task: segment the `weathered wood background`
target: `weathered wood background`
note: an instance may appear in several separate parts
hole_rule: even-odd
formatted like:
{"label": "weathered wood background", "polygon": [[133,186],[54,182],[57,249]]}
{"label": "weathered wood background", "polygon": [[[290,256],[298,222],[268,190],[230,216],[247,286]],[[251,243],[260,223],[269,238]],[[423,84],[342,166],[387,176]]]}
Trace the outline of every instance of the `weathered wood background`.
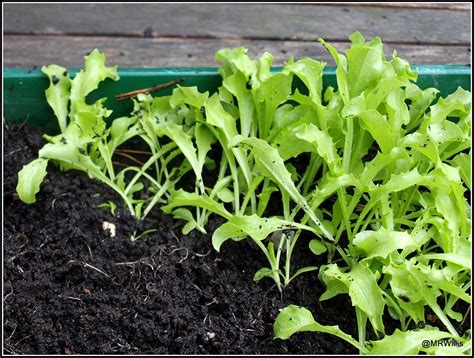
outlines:
{"label": "weathered wood background", "polygon": [[471,15],[472,7],[470,3],[390,3],[340,4],[118,4],[11,4],[3,4],[4,35],[3,40],[4,67],[28,68],[53,63],[69,67],[82,67],[84,55],[95,47],[107,53],[109,64],[116,64],[120,67],[196,67],[219,66],[213,55],[219,48],[246,46],[252,56],[268,51],[275,56],[275,65],[282,65],[291,54],[297,59],[308,56],[334,64],[333,60],[317,41],[320,36],[341,50],[349,47],[348,35],[359,29],[366,38],[381,36],[388,56],[396,48],[400,57],[407,59],[412,64],[471,64]]}

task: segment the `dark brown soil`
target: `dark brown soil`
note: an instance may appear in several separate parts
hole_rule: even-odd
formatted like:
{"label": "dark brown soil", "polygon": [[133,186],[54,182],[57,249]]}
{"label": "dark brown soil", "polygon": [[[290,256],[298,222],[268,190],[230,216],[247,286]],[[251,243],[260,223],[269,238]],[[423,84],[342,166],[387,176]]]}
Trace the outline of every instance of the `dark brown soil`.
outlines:
{"label": "dark brown soil", "polygon": [[[50,163],[49,174],[34,205],[25,205],[16,196],[17,171],[35,156],[43,143],[39,132],[23,126],[4,127],[4,234],[3,238],[4,260],[4,353],[51,354],[302,354],[358,353],[352,346],[334,337],[318,333],[297,334],[287,341],[273,340],[273,323],[279,309],[289,304],[297,304],[309,308],[321,324],[338,324],[345,332],[358,337],[354,312],[347,294],[324,302],[317,301],[324,289],[315,272],[302,275],[280,294],[269,279],[265,279],[257,284],[252,281],[253,273],[266,264],[262,253],[249,241],[226,243],[219,254],[212,249],[210,236],[194,234],[182,236],[180,225],[158,209],[144,222],[133,220],[120,204],[116,216],[96,206],[110,199],[119,204],[118,197],[104,186],[77,172],[61,172]],[[294,259],[295,267],[322,264],[313,256],[302,256],[297,253]],[[118,234],[113,238],[101,228],[104,221],[115,223]],[[159,229],[135,242],[129,238],[149,228]],[[219,224],[216,220],[210,220],[209,231]],[[302,238],[298,245],[308,245]]]}

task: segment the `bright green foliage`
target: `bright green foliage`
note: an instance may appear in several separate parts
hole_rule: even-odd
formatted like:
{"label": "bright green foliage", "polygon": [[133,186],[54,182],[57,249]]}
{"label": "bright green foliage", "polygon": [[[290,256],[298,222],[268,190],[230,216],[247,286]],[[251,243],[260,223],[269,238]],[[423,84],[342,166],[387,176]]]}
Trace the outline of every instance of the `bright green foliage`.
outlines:
{"label": "bright green foliage", "polygon": [[44,178],[47,174],[46,170],[48,162],[46,159],[39,158],[29,163],[22,168],[18,175],[19,181],[16,189],[19,195],[19,198],[26,203],[29,204],[36,202],[36,194],[40,191],[40,186]]}
{"label": "bright green foliage", "polygon": [[[65,170],[79,170],[115,189],[136,218],[144,218],[158,203],[166,213],[184,221],[183,234],[198,230],[205,233],[209,216],[216,213],[226,221],[212,234],[213,247],[218,251],[225,242],[250,238],[266,257],[269,266],[256,270],[254,281],[271,278],[280,290],[301,274],[317,270],[316,265],[293,269],[291,259],[299,238],[304,235],[311,240],[303,248],[329,261],[320,267],[318,276],[327,288],[319,300],[328,300],[339,294],[348,294],[356,312],[358,331],[357,340],[336,327],[319,325],[308,310],[293,305],[283,309],[275,321],[275,338],[286,339],[300,331],[324,332],[338,336],[368,354],[469,353],[470,340],[459,335],[451,320],[462,321],[463,312],[454,311],[455,304],[460,300],[470,304],[471,248],[471,206],[467,199],[471,189],[471,93],[460,88],[445,98],[439,98],[435,88],[421,89],[416,85],[417,73],[394,51],[390,59],[385,56],[380,37],[367,42],[358,31],[349,37],[353,45],[343,54],[320,39],[336,62],[337,89],[329,87],[323,91],[322,76],[325,64],[313,59],[289,60],[279,72],[271,71],[273,56],[266,52],[257,60],[250,59],[245,48],[221,49],[215,58],[221,62],[222,84],[215,93],[200,93],[196,87],[176,87],[170,96],[138,95],[131,116],[116,118],[109,127],[104,120],[112,114],[104,105],[105,98],[89,105],[85,98],[106,79],[118,80],[116,67],[105,67],[105,56],[96,50],[85,57],[85,68],[72,81],[64,68],[54,65],[42,68],[52,83],[45,93],[61,127],[61,134],[53,137],[45,136],[49,143],[40,150],[38,159],[25,166],[19,174],[18,193],[23,202],[32,203],[45,175],[48,161],[52,160]],[[143,140],[151,153],[143,165],[134,165],[118,170],[112,158],[123,144]],[[444,326],[443,330],[410,328],[425,321],[425,308],[432,309]],[[464,347],[422,347],[422,339],[434,340],[452,338],[463,342]],[[384,338],[386,313],[399,322],[399,329]],[[185,190],[182,180],[186,173],[195,179]],[[380,340],[367,342],[366,330],[372,330]]]}
{"label": "bright green foliage", "polygon": [[297,332],[308,331],[326,333],[331,334],[343,339],[357,347],[359,347],[365,353],[368,351],[349,335],[345,333],[337,326],[326,326],[318,324],[314,319],[310,311],[305,308],[294,305],[290,305],[284,308],[279,314],[274,325],[274,332],[275,338],[283,339],[287,339]]}
{"label": "bright green foliage", "polygon": [[[423,339],[460,338],[450,319],[462,320],[462,315],[452,309],[455,302],[462,300],[470,304],[471,238],[470,206],[465,195],[470,188],[470,156],[471,104],[470,93],[460,88],[448,97],[435,100],[437,89],[420,90],[413,82],[417,77],[408,64],[394,53],[392,61],[385,59],[379,38],[367,42],[357,33],[350,37],[353,44],[346,57],[322,41],[332,54],[338,66],[336,71],[339,90],[329,92],[313,121],[296,128],[296,137],[313,145],[312,152],[322,160],[322,174],[316,181],[308,203],[315,212],[322,205],[332,205],[331,217],[336,243],[345,235],[349,243],[343,247],[328,245],[329,259],[340,255],[344,262],[321,266],[319,277],[328,289],[319,299],[325,300],[339,294],[348,294],[355,307],[359,331],[359,342],[355,345],[361,352],[379,354],[395,353],[406,354],[451,352],[465,353],[470,351],[464,348],[424,349],[421,344]],[[366,321],[370,322],[374,331],[384,333],[383,319],[386,306],[392,317],[399,320],[401,331],[370,344],[365,341]],[[291,333],[298,331],[326,331],[319,325],[307,322],[296,327],[287,318],[290,306],[280,313],[275,324],[276,338],[288,338],[288,333],[280,333],[291,326]],[[436,314],[448,332],[427,330],[408,331],[410,323],[424,322],[427,305]],[[336,198],[334,204],[327,202],[331,196]],[[307,100],[297,99],[303,105],[307,105]],[[331,331],[344,339],[339,331]],[[320,254],[320,250],[312,249],[315,254]]]}

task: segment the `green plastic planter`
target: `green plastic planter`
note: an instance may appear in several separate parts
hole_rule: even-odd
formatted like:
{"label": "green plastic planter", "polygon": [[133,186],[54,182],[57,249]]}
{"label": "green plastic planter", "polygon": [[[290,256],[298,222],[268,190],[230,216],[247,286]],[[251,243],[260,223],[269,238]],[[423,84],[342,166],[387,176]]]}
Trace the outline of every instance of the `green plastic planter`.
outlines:
{"label": "green plastic planter", "polygon": [[[30,126],[43,128],[53,132],[59,130],[53,113],[46,101],[44,91],[50,85],[47,77],[38,69],[4,69],[4,80],[3,84],[4,102],[3,118],[8,123],[17,123],[26,121]],[[120,80],[115,82],[110,80],[103,82],[97,91],[90,95],[91,101],[107,96],[106,106],[114,110],[111,119],[130,113],[132,101],[117,102],[114,95],[138,89],[146,88],[180,78],[185,78],[184,86],[196,86],[202,91],[215,91],[222,81],[217,68],[159,68],[157,69],[119,69]],[[456,65],[444,65],[442,66],[413,66],[412,68],[419,73],[418,84],[421,88],[433,87],[437,88],[443,97],[456,90],[458,86],[471,91],[471,67]],[[324,73],[324,85],[336,87],[335,67],[327,67]],[[163,95],[171,93],[172,87],[155,93],[155,95]],[[74,69],[69,71],[72,76],[79,71]],[[275,67],[273,71],[278,71],[282,67]]]}

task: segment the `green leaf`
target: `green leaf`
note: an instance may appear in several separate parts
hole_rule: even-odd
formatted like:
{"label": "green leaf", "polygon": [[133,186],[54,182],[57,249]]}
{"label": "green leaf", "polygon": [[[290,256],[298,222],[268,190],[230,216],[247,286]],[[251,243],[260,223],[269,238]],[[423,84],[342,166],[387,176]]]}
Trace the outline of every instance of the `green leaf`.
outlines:
{"label": "green leaf", "polygon": [[429,138],[436,142],[440,144],[450,141],[461,141],[469,137],[465,137],[463,132],[456,124],[446,120],[442,122],[436,122],[429,125],[427,131]]}
{"label": "green leaf", "polygon": [[100,208],[109,209],[113,217],[114,215],[115,217],[116,208],[117,210],[117,205],[113,202],[109,200],[109,201],[106,202],[98,205],[97,207]]}
{"label": "green leaf", "polygon": [[[451,339],[457,342],[463,343],[465,341],[458,337],[453,336],[449,333],[437,330],[433,328],[427,328],[423,329],[413,330],[403,332],[398,329],[391,335],[387,335],[383,339],[376,341],[371,341],[371,346],[368,351],[372,355],[395,355],[399,356],[412,355],[416,355],[422,352],[430,354],[436,354],[436,353],[442,345],[436,346],[430,342],[438,342],[444,339]],[[457,347],[450,347],[446,350],[448,354],[459,354]]]}
{"label": "green leaf", "polygon": [[416,168],[408,172],[399,174],[392,174],[386,184],[380,187],[380,192],[387,193],[398,192],[404,190],[420,183],[424,179],[422,175],[419,173],[417,168]]}
{"label": "green leaf", "polygon": [[395,147],[388,154],[378,152],[374,159],[367,163],[366,163],[364,168],[360,176],[360,180],[361,184],[366,186],[366,190],[370,190],[370,184],[384,168],[394,163],[398,160],[409,160],[409,157],[407,151],[399,147]]}
{"label": "green leaf", "polygon": [[405,102],[405,91],[400,88],[395,88],[388,94],[387,99],[387,104],[386,108],[388,116],[388,121],[391,128],[398,138],[402,135],[403,130],[403,126],[408,124],[410,121],[410,116],[408,108]]}
{"label": "green leaf", "polygon": [[406,129],[409,131],[419,125],[424,115],[429,107],[432,103],[436,96],[439,91],[434,88],[429,88],[422,90],[415,83],[410,83],[406,85],[405,95],[407,99],[411,101],[409,108],[410,118],[410,122]]}
{"label": "green leaf", "polygon": [[307,125],[305,124],[295,129],[297,137],[312,144],[315,152],[324,159],[330,169],[333,176],[338,176],[343,174],[342,164],[342,160],[337,153],[337,150],[328,132],[319,130],[317,127],[312,124]]}
{"label": "green leaf", "polygon": [[72,168],[81,170],[87,173],[94,178],[105,181],[106,179],[100,168],[92,161],[90,157],[81,153],[79,148],[70,143],[64,144],[58,144],[48,143],[39,152],[39,157],[42,158],[55,160],[70,165]]}
{"label": "green leaf", "polygon": [[309,96],[314,103],[321,104],[322,100],[321,96],[322,94],[323,80],[322,82],[323,72],[325,66],[323,62],[320,62],[310,58],[305,58],[288,65],[284,66],[283,71],[288,71],[294,74],[300,78],[308,89],[309,91]]}
{"label": "green leaf", "polygon": [[241,131],[241,136],[248,137],[252,131],[255,131],[254,115],[256,110],[252,92],[249,86],[251,87],[250,80],[242,72],[238,71],[223,80],[223,86],[232,94],[237,98],[238,104],[238,111],[240,119]]}
{"label": "green leaf", "polygon": [[177,219],[181,219],[185,221],[187,223],[183,226],[182,230],[182,234],[186,235],[196,228],[198,226],[196,220],[195,220],[193,215],[190,210],[183,208],[178,208],[173,211],[173,218]]}
{"label": "green leaf", "polygon": [[353,245],[363,250],[365,254],[365,259],[369,259],[375,257],[387,258],[389,254],[397,250],[404,250],[406,255],[416,249],[417,249],[417,244],[409,234],[405,232],[391,231],[382,228],[377,231],[365,231],[357,233],[353,241]]}
{"label": "green leaf", "polygon": [[31,204],[36,202],[36,194],[39,192],[41,183],[42,183],[47,173],[47,168],[48,160],[46,159],[38,158],[23,166],[23,167],[18,174],[18,183],[16,189],[20,199],[27,204]]}
{"label": "green leaf", "polygon": [[90,142],[94,141],[94,139],[103,135],[106,127],[105,121],[99,116],[93,113],[87,112],[81,112],[76,114],[75,123],[81,130],[81,137],[90,138]]}
{"label": "green leaf", "polygon": [[290,338],[294,334],[300,332],[316,332],[327,333],[338,337],[348,342],[359,349],[363,352],[367,352],[366,348],[360,345],[357,341],[347,334],[342,331],[338,326],[327,326],[321,325],[315,321],[313,316],[310,311],[303,307],[293,305],[289,305],[280,311],[274,323],[274,333],[275,339],[280,339],[285,340]]}
{"label": "green leaf", "polygon": [[[204,157],[199,163],[197,156],[196,149],[192,141],[192,137],[185,132],[182,125],[180,125],[173,123],[169,123],[169,124],[157,127],[157,134],[161,136],[165,135],[171,139],[179,148],[191,165],[198,180],[201,180],[201,187],[202,185],[202,168],[204,164]],[[205,144],[208,144],[209,149],[210,147],[210,142]],[[200,136],[202,140],[202,136],[200,135]]]}
{"label": "green leaf", "polygon": [[297,131],[299,127],[309,122],[314,114],[311,112],[307,112],[305,116],[298,120],[291,123],[287,123],[287,125],[280,129],[278,133],[275,137],[271,142],[271,146],[276,146],[280,155],[283,160],[288,160],[289,158],[296,157],[300,154],[304,152],[310,152],[314,150],[314,147],[311,143],[303,141],[297,136]]}
{"label": "green leaf", "polygon": [[349,36],[352,43],[352,45],[350,49],[346,51],[347,55],[348,69],[348,77],[347,77],[350,88],[351,97],[355,97],[368,87],[373,87],[377,82],[381,76],[385,68],[384,63],[385,57],[383,51],[383,45],[379,37],[375,37],[372,41],[366,43],[364,37],[358,32],[356,32]]}
{"label": "green leaf", "polygon": [[430,107],[430,124],[443,122],[449,116],[456,116],[461,117],[461,116],[470,112],[471,104],[471,93],[459,87],[456,91],[445,98],[439,98],[437,103]]}
{"label": "green leaf", "polygon": [[175,108],[183,104],[187,104],[196,108],[200,110],[204,105],[207,99],[209,94],[208,92],[200,93],[196,86],[192,87],[184,87],[178,85],[173,91],[171,97],[169,101],[171,108]]}
{"label": "green leaf", "polygon": [[156,229],[148,229],[137,235],[136,234],[136,230],[130,238],[132,242],[138,240],[146,235],[150,234],[151,233],[159,231]]}
{"label": "green leaf", "polygon": [[372,136],[380,147],[383,153],[388,154],[393,148],[397,146],[397,136],[393,129],[388,122],[386,117],[375,110],[369,110],[359,114],[359,118],[362,120],[363,126]]}
{"label": "green leaf", "polygon": [[317,188],[312,194],[312,198],[310,203],[312,207],[318,207],[325,200],[332,195],[339,189],[344,188],[350,186],[360,187],[361,185],[359,181],[351,174],[345,174],[341,176],[335,177],[329,175],[325,175],[318,184]]}
{"label": "green leaf", "polygon": [[[196,126],[195,133],[197,149],[197,157],[198,165],[201,171],[205,164],[206,160],[207,153],[211,150],[211,146],[216,142],[216,138],[209,129],[203,123],[197,123]],[[201,177],[197,180],[202,179]]]}
{"label": "green leaf", "polygon": [[205,195],[201,195],[194,193],[189,193],[180,188],[180,190],[172,192],[168,200],[168,204],[161,209],[166,213],[171,213],[174,208],[183,206],[187,206],[200,207],[206,209],[223,217],[227,219],[232,218],[232,215],[225,209],[223,205],[217,202],[209,197]]}
{"label": "green leaf", "polygon": [[227,203],[233,202],[234,198],[234,194],[231,190],[226,187],[224,187],[218,191],[217,192],[216,194],[219,199],[224,202]]}
{"label": "green leaf", "polygon": [[337,67],[336,71],[337,83],[339,89],[339,93],[343,100],[344,104],[348,104],[351,98],[349,85],[348,78],[347,60],[345,56],[341,54],[339,54],[335,48],[328,44],[322,39],[319,39],[319,41],[330,53],[334,59],[336,63]]}
{"label": "green leaf", "polygon": [[350,270],[346,272],[342,272],[336,264],[332,264],[321,267],[319,277],[325,284],[327,288],[326,292],[321,295],[320,300],[325,300],[341,293],[348,293],[351,298],[352,305],[358,307],[366,314],[376,332],[384,332],[384,325],[382,319],[385,303],[382,295],[382,291],[377,282],[373,272],[362,264],[357,263],[352,266]]}
{"label": "green leaf", "polygon": [[290,229],[298,229],[305,230],[316,233],[314,229],[308,226],[274,217],[264,218],[254,215],[250,216],[234,216],[228,219],[228,221],[219,227],[214,233],[212,237],[212,244],[216,251],[219,251],[222,244],[229,239],[236,240],[241,240],[249,236],[255,241],[261,241],[267,238],[272,233],[276,231]]}
{"label": "green leaf", "polygon": [[228,113],[224,110],[217,94],[214,94],[207,100],[205,108],[206,112],[206,117],[207,123],[212,125],[221,129],[229,141],[235,137],[238,134],[235,123],[235,119]]}
{"label": "green leaf", "polygon": [[216,52],[215,59],[226,64],[219,69],[220,74],[225,78],[226,78],[236,71],[240,71],[246,78],[250,78],[255,75],[257,70],[255,61],[250,60],[247,54],[248,50],[242,47],[233,49],[227,49],[229,48],[222,49]]}
{"label": "green leaf", "polygon": [[282,73],[275,73],[265,79],[255,93],[255,99],[257,103],[261,103],[261,112],[263,112],[258,121],[259,133],[259,137],[265,139],[267,138],[272,125],[275,114],[278,106],[286,102],[291,94],[291,90],[292,76]]}
{"label": "green leaf", "polygon": [[461,177],[464,183],[468,188],[470,190],[472,189],[471,174],[471,153],[467,154],[463,153],[460,153],[454,157],[451,161],[452,165],[459,168]]}
{"label": "green leaf", "polygon": [[428,305],[435,313],[452,334],[458,334],[449,320],[438,305],[437,298],[441,294],[440,289],[450,293],[470,304],[470,297],[463,288],[459,287],[445,270],[425,265],[421,263],[417,263],[416,256],[409,260],[404,260],[397,264],[393,263],[383,267],[383,272],[391,276],[389,283],[393,293],[397,299],[399,304],[416,322],[424,320],[424,306]]}
{"label": "green leaf", "polygon": [[253,278],[253,281],[256,282],[260,281],[262,278],[267,277],[274,279],[273,278],[273,273],[271,269],[269,268],[260,268],[255,274]]}
{"label": "green leaf", "polygon": [[316,266],[308,266],[299,269],[292,275],[289,281],[291,282],[292,280],[302,274],[307,272],[311,272],[316,270],[319,268]]}
{"label": "green leaf", "polygon": [[257,166],[261,174],[270,179],[278,185],[280,189],[286,191],[291,198],[304,210],[326,238],[332,239],[332,235],[324,226],[311,209],[306,201],[296,188],[291,178],[290,174],[286,168],[284,163],[277,150],[269,145],[266,141],[256,138],[249,138],[240,142],[239,145],[246,146],[250,148],[254,157]]}
{"label": "green leaf", "polygon": [[53,110],[55,115],[56,115],[61,132],[64,132],[67,126],[67,118],[69,110],[68,108],[71,84],[71,81],[68,76],[67,69],[57,65],[42,66],[42,72],[46,74],[50,81],[50,85],[45,92],[47,101]]}
{"label": "green leaf", "polygon": [[471,256],[469,251],[465,250],[460,252],[454,253],[438,253],[424,254],[420,257],[429,260],[440,260],[450,262],[460,266],[466,269],[471,270],[472,266]]}
{"label": "green leaf", "polygon": [[318,240],[314,239],[312,240],[311,240],[309,244],[309,248],[313,254],[318,255],[319,255],[327,251],[327,248],[325,244]]}
{"label": "green leaf", "polygon": [[[98,84],[106,79],[118,80],[117,66],[111,67],[105,67],[106,56],[95,48],[89,55],[85,56],[84,69],[80,70],[80,71],[71,82],[71,89],[70,96],[71,106],[69,116],[71,120],[75,120],[75,114],[79,112],[96,112],[93,105],[88,105],[86,102],[86,96],[99,87]],[[97,114],[107,116],[111,113],[99,109],[100,113]]]}

